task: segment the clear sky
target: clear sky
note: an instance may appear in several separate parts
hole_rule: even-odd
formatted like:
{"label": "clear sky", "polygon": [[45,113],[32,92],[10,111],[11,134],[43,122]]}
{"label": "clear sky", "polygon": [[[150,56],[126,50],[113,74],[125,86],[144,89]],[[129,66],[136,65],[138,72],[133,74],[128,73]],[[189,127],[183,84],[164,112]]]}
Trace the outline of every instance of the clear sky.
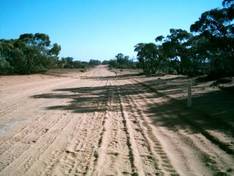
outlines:
{"label": "clear sky", "polygon": [[212,8],[221,7],[222,0],[0,0],[0,37],[5,39],[16,38],[23,33],[34,33],[39,32],[48,34],[53,42],[57,42],[62,46],[62,50],[60,56],[71,56],[77,59],[85,60],[92,59],[112,59],[117,53],[121,52],[127,55],[134,56],[134,45],[140,42],[154,42],[155,37],[159,35],[164,35],[168,34],[170,28],[182,28],[188,30],[191,24],[198,19],[201,13]]}

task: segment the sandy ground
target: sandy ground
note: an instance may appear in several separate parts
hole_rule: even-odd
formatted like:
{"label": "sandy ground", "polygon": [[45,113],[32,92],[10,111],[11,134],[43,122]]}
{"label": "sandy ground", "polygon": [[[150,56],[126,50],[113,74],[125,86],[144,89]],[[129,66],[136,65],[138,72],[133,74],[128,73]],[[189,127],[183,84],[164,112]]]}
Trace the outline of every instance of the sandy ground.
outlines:
{"label": "sandy ground", "polygon": [[[174,105],[166,106],[170,100],[178,101],[186,95],[186,86],[180,87],[189,81],[184,78],[177,79],[173,76],[167,76],[148,78],[131,73],[120,72],[116,75],[104,66],[100,66],[83,73],[75,72],[62,75],[64,76],[52,75],[8,76],[0,77],[0,175],[27,176],[55,175],[59,176],[66,175],[72,176],[83,175],[130,175],[134,176],[165,175],[203,176],[216,175],[234,175],[234,165],[233,148],[234,143],[233,136],[233,126],[224,120],[219,122],[230,126],[230,133],[212,128],[206,128],[201,125],[201,119],[193,120],[183,112],[173,111]],[[206,87],[205,83],[193,87],[195,94],[199,95],[203,92],[215,91],[215,89]]]}

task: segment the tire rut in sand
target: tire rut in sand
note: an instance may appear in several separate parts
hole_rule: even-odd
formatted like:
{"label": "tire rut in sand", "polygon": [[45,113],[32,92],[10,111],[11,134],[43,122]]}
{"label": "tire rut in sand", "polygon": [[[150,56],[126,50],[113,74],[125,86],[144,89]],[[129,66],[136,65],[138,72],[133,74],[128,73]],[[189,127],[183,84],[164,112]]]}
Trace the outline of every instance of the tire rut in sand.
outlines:
{"label": "tire rut in sand", "polygon": [[132,172],[132,176],[138,175],[142,175],[143,173],[142,165],[138,163],[141,161],[139,160],[140,156],[140,155],[137,150],[135,146],[136,146],[133,134],[133,130],[130,125],[130,123],[128,117],[128,116],[124,110],[123,100],[122,99],[120,95],[120,91],[118,88],[117,93],[118,91],[118,96],[120,104],[120,108],[123,119],[124,129],[125,132],[127,137],[127,145],[129,148],[129,159],[131,164]]}
{"label": "tire rut in sand", "polygon": [[[224,142],[214,135],[207,130],[204,129],[199,123],[184,116],[179,112],[177,112],[177,115],[186,123],[191,126],[198,131],[204,136],[211,142],[217,146],[222,150],[226,152],[227,154],[234,155],[234,150],[231,146]],[[156,89],[147,84],[146,84],[134,79],[135,82],[142,85],[144,87],[151,91],[160,96],[163,96],[163,99],[173,101],[178,103],[178,101],[177,99],[163,94],[158,92]],[[230,124],[229,124],[224,121],[220,119],[217,119],[219,123],[220,123],[228,127],[230,127]],[[232,127],[231,126],[230,131],[232,134],[233,132]]]}
{"label": "tire rut in sand", "polygon": [[1,152],[0,158],[2,162],[1,163],[0,171],[2,170],[9,165],[15,160],[29,150],[31,146],[34,146],[37,141],[45,137],[51,128],[59,123],[63,120],[63,115],[59,115],[59,118],[53,116],[57,115],[52,113],[52,117],[51,117],[45,121],[42,121],[46,119],[43,117],[34,123],[32,125],[28,126],[15,135],[15,136],[5,143],[4,143],[0,146]]}
{"label": "tire rut in sand", "polygon": [[115,86],[114,86],[108,90],[109,98],[107,106],[108,106],[107,113],[107,119],[104,125],[104,129],[103,140],[99,148],[98,152],[98,156],[96,167],[93,175],[132,175],[132,167],[129,156],[129,151],[130,151],[128,143],[128,135],[126,132],[126,124],[124,124],[124,120],[121,111],[120,103],[118,97]]}
{"label": "tire rut in sand", "polygon": [[48,132],[43,138],[44,139],[39,139],[36,144],[38,144],[31,147],[26,151],[21,154],[19,158],[15,160],[7,167],[3,170],[2,170],[1,174],[4,175],[7,173],[11,173],[13,175],[22,175],[30,169],[34,162],[38,160],[39,158],[54,141],[60,134],[63,130],[69,123],[71,120],[72,119],[65,117],[67,116],[63,116],[57,123],[52,126]]}
{"label": "tire rut in sand", "polygon": [[[52,175],[92,175],[97,159],[97,151],[100,144],[102,140],[103,134],[103,130],[106,119],[106,111],[101,112],[94,112],[88,115],[78,131],[76,136],[72,139],[70,145],[67,147],[58,163],[55,167],[53,171]],[[97,109],[104,109],[106,106],[106,99],[101,102],[97,102]]]}
{"label": "tire rut in sand", "polygon": [[[204,147],[206,137],[202,138],[200,137],[203,137],[202,134],[193,135],[193,136],[187,134],[178,129],[175,125],[174,130],[177,130],[176,134],[177,134],[178,139],[176,140],[180,141],[184,141],[184,144],[191,148],[194,153],[196,153],[196,157],[199,157],[203,162],[205,166],[202,166],[207,169],[211,169],[211,172],[215,173],[219,173],[223,170],[222,166],[218,166],[221,164],[224,167],[226,167],[228,162],[230,163],[229,159],[224,159],[220,157],[215,148],[217,148],[218,147],[211,143],[208,143],[211,141],[206,141],[207,144]],[[135,98],[144,102],[146,102],[143,104],[152,104],[160,106],[160,102],[156,102],[152,99],[148,99],[144,94],[136,93],[136,94]],[[161,133],[172,142],[174,141],[170,139],[170,131],[164,132],[163,132],[161,128],[158,128],[158,130]],[[191,165],[189,165],[186,167],[192,170]],[[183,119],[177,119],[181,121],[180,123],[183,124]],[[137,89],[133,87],[132,91],[136,90]],[[168,119],[170,117],[165,116],[164,118]],[[182,152],[180,155],[183,156],[183,151],[179,151]],[[127,82],[131,85],[133,83],[129,82]],[[145,89],[147,88],[143,87],[141,88]],[[174,136],[174,132],[172,132],[173,134]],[[177,145],[176,143],[175,146]],[[187,164],[189,163],[184,163]]]}
{"label": "tire rut in sand", "polygon": [[[96,130],[95,126],[96,122],[96,118],[99,116],[95,116],[93,117],[87,116],[84,122],[82,122],[82,126],[80,130],[77,131],[77,135],[72,139],[70,145],[66,148],[57,164],[54,169],[52,175],[82,175],[86,174],[87,170],[87,168],[90,164],[91,161],[90,161],[93,154],[93,149],[94,151],[92,144],[94,139],[92,135],[93,130]],[[83,127],[88,127],[89,129],[85,128]]]}
{"label": "tire rut in sand", "polygon": [[[151,126],[148,123],[145,118],[146,116],[141,109],[141,108],[135,101],[131,96],[127,95],[123,98],[125,98],[127,112],[129,113],[129,118],[134,129],[134,136],[135,140],[137,143],[137,147],[139,151],[143,165],[144,165],[144,170],[146,175],[178,175],[177,173],[171,164],[170,161],[167,156],[160,143],[157,139],[155,135],[153,134]],[[131,90],[130,87],[128,90],[124,90],[125,92],[130,90],[132,93],[132,91],[136,91],[135,88]]]}
{"label": "tire rut in sand", "polygon": [[5,140],[1,141],[0,146],[0,155],[7,151],[11,147],[17,143],[21,138],[25,138],[26,136],[30,135],[31,131],[32,131],[39,127],[39,128],[43,128],[39,125],[37,124],[42,123],[44,123],[43,122],[45,115],[44,113],[43,115],[37,118],[33,121],[29,121],[32,123],[27,123],[25,126],[20,129],[14,134],[11,136],[10,136]]}
{"label": "tire rut in sand", "polygon": [[80,128],[83,124],[84,120],[86,117],[85,115],[81,116],[79,116],[75,114],[72,114],[68,117],[73,119],[72,120],[66,127],[61,134],[48,148],[40,157],[38,161],[34,163],[30,170],[26,173],[25,172],[25,176],[48,176],[52,175],[53,172],[55,167],[58,163],[60,159],[63,155],[65,152],[65,148],[69,147],[71,139],[73,139],[75,135],[76,135]]}

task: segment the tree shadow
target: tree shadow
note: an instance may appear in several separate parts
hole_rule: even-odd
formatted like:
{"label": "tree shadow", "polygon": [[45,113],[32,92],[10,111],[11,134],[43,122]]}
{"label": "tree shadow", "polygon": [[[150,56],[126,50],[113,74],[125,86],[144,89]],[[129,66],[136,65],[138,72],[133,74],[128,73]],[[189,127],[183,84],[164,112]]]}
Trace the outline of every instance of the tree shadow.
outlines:
{"label": "tree shadow", "polygon": [[106,111],[107,107],[108,95],[113,87],[109,86],[103,86],[97,87],[99,86],[95,87],[79,87],[75,88],[59,89],[53,90],[53,92],[52,93],[48,93],[36,95],[32,96],[32,98],[36,98],[55,99],[67,99],[69,102],[66,104],[51,106],[46,107],[47,110],[70,110],[75,113],[81,113],[98,112],[102,112]]}
{"label": "tree shadow", "polygon": [[[45,107],[49,110],[69,110],[75,113],[81,113],[102,112],[107,111],[109,98],[115,96],[113,101],[117,101],[117,95],[110,95],[119,93],[121,97],[136,95],[143,95],[148,99],[165,98],[170,101],[156,103],[152,104],[147,102],[143,105],[145,110],[144,111],[148,116],[152,118],[155,126],[163,126],[172,130],[185,129],[189,129],[190,132],[195,133],[200,133],[199,129],[193,124],[198,124],[201,128],[209,130],[216,130],[224,132],[233,136],[234,132],[233,126],[234,122],[234,114],[233,87],[229,88],[225,88],[219,91],[203,94],[193,97],[193,105],[191,109],[186,108],[186,101],[185,97],[181,97],[181,99],[172,98],[173,96],[184,92],[187,86],[187,79],[183,77],[174,77],[176,78],[161,79],[155,78],[155,79],[142,82],[137,82],[129,84],[101,86],[68,88],[60,89],[56,89],[49,93],[34,95],[33,98],[58,99],[67,99],[69,103],[60,105]],[[96,79],[113,80],[112,76],[108,77],[92,77],[86,79]],[[112,105],[111,111],[117,111],[119,107],[118,103],[113,103]],[[127,80],[132,76],[128,75],[118,77],[114,79],[125,79]],[[129,107],[125,108],[130,111]],[[146,94],[149,92],[153,94]]]}
{"label": "tree shadow", "polygon": [[82,79],[86,79],[101,80],[115,80],[113,79],[118,80],[124,80],[131,79],[135,77],[138,77],[144,74],[142,73],[131,73],[127,74],[122,74],[110,76],[89,76],[81,77]]}
{"label": "tree shadow", "polygon": [[177,100],[171,99],[164,103],[149,106],[147,112],[151,114],[151,117],[156,125],[160,126],[164,126],[172,130],[183,129],[189,128],[193,132],[200,132],[196,125],[198,125],[203,129],[210,130],[214,130],[221,131],[234,137],[234,95],[226,90],[224,91],[217,91],[204,94],[194,97],[192,99],[193,104],[191,108],[186,108],[186,99]]}
{"label": "tree shadow", "polygon": [[[55,89],[51,92],[49,93],[45,93],[32,96],[32,98],[57,99],[67,99],[68,103],[66,104],[51,106],[46,107],[47,110],[69,110],[73,112],[74,113],[85,113],[98,112],[102,112],[107,111],[109,98],[115,96],[110,94],[116,94],[117,89],[119,89],[126,90],[121,92],[121,96],[124,96],[134,94],[134,92],[129,92],[125,89],[128,87],[125,83],[124,85],[117,85],[119,86],[111,85],[104,86],[82,87],[76,87],[59,89]],[[116,110],[117,112],[119,106],[116,102],[111,105],[112,107],[112,111]],[[115,102],[116,97],[111,101]],[[142,91],[138,91],[142,93],[144,92],[143,88]]]}

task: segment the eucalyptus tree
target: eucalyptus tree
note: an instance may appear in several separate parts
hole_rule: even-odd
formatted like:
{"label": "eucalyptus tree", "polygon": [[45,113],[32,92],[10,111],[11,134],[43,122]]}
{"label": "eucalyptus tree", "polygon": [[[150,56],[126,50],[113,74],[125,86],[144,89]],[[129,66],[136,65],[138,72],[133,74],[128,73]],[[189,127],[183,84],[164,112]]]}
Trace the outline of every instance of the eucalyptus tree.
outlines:
{"label": "eucalyptus tree", "polygon": [[156,42],[160,40],[162,42],[162,46],[160,47],[163,54],[161,55],[165,58],[167,58],[169,66],[174,68],[178,73],[183,74],[187,74],[191,72],[192,66],[192,62],[191,58],[190,49],[191,47],[189,42],[192,37],[193,37],[190,33],[185,30],[179,29],[170,29],[170,34],[168,35],[164,38],[160,36],[156,38]]}
{"label": "eucalyptus tree", "polygon": [[133,51],[137,52],[137,56],[138,60],[142,66],[142,68],[145,74],[150,75],[154,74],[158,71],[159,67],[159,54],[157,46],[155,43],[140,43],[135,46],[135,50]]}
{"label": "eucalyptus tree", "polygon": [[56,66],[58,58],[58,55],[61,49],[60,45],[56,44],[51,44],[50,40],[48,35],[42,33],[38,33],[34,34],[27,33],[20,35],[18,39],[8,40],[0,40],[0,57],[1,67],[5,66],[4,70],[8,70],[8,73],[17,73],[26,74],[38,72],[45,71],[53,66]]}
{"label": "eucalyptus tree", "polygon": [[[201,14],[201,16],[198,21],[191,25],[190,30],[195,34],[197,39],[204,39],[198,46],[199,50],[197,51],[202,51],[205,55],[207,62],[209,65],[209,74],[214,77],[226,75],[234,74],[234,25],[233,21],[234,17],[234,0],[223,0],[223,8],[218,8],[212,9]],[[201,49],[202,47],[206,49],[205,53]]]}

